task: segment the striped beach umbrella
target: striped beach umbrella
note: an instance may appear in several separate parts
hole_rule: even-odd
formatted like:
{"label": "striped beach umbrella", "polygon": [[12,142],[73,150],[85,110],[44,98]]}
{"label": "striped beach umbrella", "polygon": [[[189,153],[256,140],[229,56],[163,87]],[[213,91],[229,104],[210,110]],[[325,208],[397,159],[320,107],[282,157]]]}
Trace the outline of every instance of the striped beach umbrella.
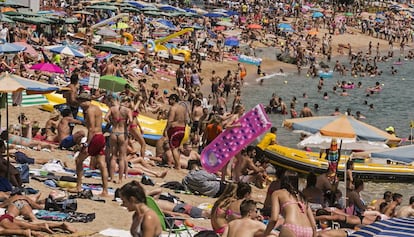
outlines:
{"label": "striped beach umbrella", "polygon": [[[23,90],[22,95],[22,101],[21,106],[24,107],[34,106],[39,105],[48,104],[49,102],[43,95],[39,94],[27,95]],[[12,94],[10,93],[8,93],[8,104],[11,105],[13,104]]]}
{"label": "striped beach umbrella", "polygon": [[390,219],[381,221],[377,221],[372,224],[365,226],[358,231],[353,233],[353,234],[349,236],[356,237],[369,237],[373,236],[380,237],[405,237],[414,236],[414,218],[394,218]]}
{"label": "striped beach umbrella", "polygon": [[70,46],[66,45],[55,45],[53,46],[47,46],[46,48],[52,52],[54,53],[68,55],[66,56],[81,57],[85,57],[85,54],[82,52]]}

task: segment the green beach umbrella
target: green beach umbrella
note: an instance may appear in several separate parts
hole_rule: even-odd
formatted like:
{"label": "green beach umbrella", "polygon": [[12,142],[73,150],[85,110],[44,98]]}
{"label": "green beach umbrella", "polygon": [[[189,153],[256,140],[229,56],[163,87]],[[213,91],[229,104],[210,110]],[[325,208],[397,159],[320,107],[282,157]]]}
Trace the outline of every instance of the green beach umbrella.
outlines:
{"label": "green beach umbrella", "polygon": [[124,48],[119,45],[111,43],[106,43],[104,44],[98,44],[94,46],[94,48],[99,50],[114,53],[112,54],[117,54],[128,55],[128,50]]}
{"label": "green beach umbrella", "polygon": [[138,8],[130,7],[121,7],[121,12],[133,12],[137,13],[141,12]]}
{"label": "green beach umbrella", "polygon": [[353,16],[353,13],[352,12],[348,12],[343,15],[347,16]]}
{"label": "green beach umbrella", "polygon": [[[105,89],[110,91],[117,92],[123,91],[126,84],[129,84],[127,80],[121,77],[117,77],[112,75],[106,75],[101,77],[100,76],[99,88]],[[132,90],[136,92],[135,88],[134,88],[130,85]]]}
{"label": "green beach umbrella", "polygon": [[15,22],[14,21],[5,15],[4,14],[0,14],[0,22],[11,23]]}
{"label": "green beach umbrella", "polygon": [[94,5],[86,7],[87,9],[100,10],[108,10],[115,11],[119,9],[115,6],[107,5]]}

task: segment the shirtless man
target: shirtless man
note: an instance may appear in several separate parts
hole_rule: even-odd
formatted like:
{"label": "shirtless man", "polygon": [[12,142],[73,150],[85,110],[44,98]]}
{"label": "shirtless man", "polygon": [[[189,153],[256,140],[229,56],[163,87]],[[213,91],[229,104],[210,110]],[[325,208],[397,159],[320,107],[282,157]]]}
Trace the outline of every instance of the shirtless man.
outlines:
{"label": "shirtless man", "polygon": [[76,132],[75,134],[72,134],[71,129],[71,124],[81,124],[83,123],[79,120],[73,118],[72,115],[70,108],[65,108],[61,111],[61,115],[64,117],[59,121],[58,127],[57,125],[58,135],[59,147],[62,148],[68,149],[76,145],[77,144],[81,144],[81,139],[86,136],[85,132],[81,130]]}
{"label": "shirtless man", "polygon": [[115,75],[116,73],[116,68],[114,64],[109,60],[102,72],[101,75]]}
{"label": "shirtless man", "polygon": [[398,193],[394,193],[392,197],[393,199],[393,201],[385,207],[384,214],[389,217],[392,218],[396,216],[397,208],[402,203],[403,197],[402,195]]}
{"label": "shirtless man", "polygon": [[[168,119],[166,127],[164,131],[164,136],[167,136],[169,139],[169,144],[173,154],[174,162],[174,169],[180,169],[180,155],[178,149],[184,137],[185,133],[185,129],[186,123],[185,124],[186,114],[186,108],[178,103],[180,99],[177,94],[172,94],[168,97],[169,101],[170,106],[171,105],[170,109],[168,113]],[[172,165],[171,163],[167,165]]]}
{"label": "shirtless man", "polygon": [[226,112],[228,112],[227,102],[223,92],[221,92],[218,97],[217,100],[216,104],[219,109],[223,109]]}
{"label": "shirtless man", "polygon": [[65,99],[66,97],[66,104],[71,107],[70,108],[72,113],[73,118],[77,119],[78,107],[79,109],[79,104],[77,100],[77,96],[79,91],[80,84],[79,86],[79,78],[77,72],[74,72],[70,78],[70,83],[67,87],[70,89],[63,95]]}
{"label": "shirtless man", "polygon": [[200,155],[195,151],[192,149],[190,144],[189,143],[185,143],[184,145],[183,143],[183,148],[179,150],[180,152],[180,160],[181,168],[186,169],[187,169],[187,165],[189,160],[198,160],[200,159]]}
{"label": "shirtless man", "polygon": [[76,159],[77,186],[75,191],[78,192],[82,191],[83,162],[88,156],[91,156],[91,163],[90,165],[92,169],[99,168],[101,173],[103,189],[101,195],[102,196],[108,196],[108,172],[106,163],[105,158],[105,138],[102,132],[102,112],[98,106],[91,104],[91,97],[88,92],[84,91],[77,98],[84,113],[85,122],[88,129],[88,138],[84,148],[81,153]]}
{"label": "shirtless man", "polygon": [[200,138],[199,140],[200,128],[200,120],[203,114],[203,109],[201,105],[201,101],[199,99],[195,99],[193,103],[193,107],[191,115],[192,126],[191,129],[191,139],[192,143],[198,145]]}
{"label": "shirtless man", "polygon": [[305,102],[304,104],[304,108],[302,109],[300,113],[300,117],[312,117],[313,115],[312,111],[311,110],[308,106],[308,103]]}
{"label": "shirtless man", "polygon": [[401,218],[414,217],[414,196],[411,196],[409,200],[409,205],[405,206],[402,206],[397,212],[396,216],[397,218]]}
{"label": "shirtless man", "polygon": [[[258,187],[262,187],[264,180],[266,175],[265,170],[263,167],[258,167],[254,164],[253,159],[249,157],[247,149],[246,150],[242,150],[236,157],[235,163],[233,171],[233,181],[238,182],[253,183]],[[254,149],[249,151],[250,152],[255,155],[255,151],[253,146],[251,149]]]}
{"label": "shirtless man", "polygon": [[46,140],[49,141],[54,142],[58,141],[58,134],[55,133],[57,127],[59,123],[59,119],[60,115],[58,111],[54,110],[51,114],[49,120],[48,119],[45,125],[46,133]]}
{"label": "shirtless man", "polygon": [[[262,222],[258,220],[259,215],[257,209],[256,202],[252,200],[245,200],[240,204],[240,209],[241,219],[237,219],[230,222],[223,234],[222,237],[245,237],[258,236],[262,236],[267,226]],[[272,231],[270,235],[266,236],[277,236],[277,233]]]}

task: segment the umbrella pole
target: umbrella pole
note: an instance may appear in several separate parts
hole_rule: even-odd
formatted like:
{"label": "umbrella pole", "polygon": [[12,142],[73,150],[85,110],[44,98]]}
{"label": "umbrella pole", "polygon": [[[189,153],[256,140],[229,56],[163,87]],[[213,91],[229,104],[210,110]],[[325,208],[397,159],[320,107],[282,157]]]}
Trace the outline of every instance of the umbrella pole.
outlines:
{"label": "umbrella pole", "polygon": [[9,125],[9,118],[8,101],[8,96],[6,96],[6,132],[7,130],[6,139],[6,153],[7,159],[6,176],[7,180],[10,180],[10,172],[9,168],[10,162],[9,157],[10,159],[9,148],[9,133],[8,129]]}

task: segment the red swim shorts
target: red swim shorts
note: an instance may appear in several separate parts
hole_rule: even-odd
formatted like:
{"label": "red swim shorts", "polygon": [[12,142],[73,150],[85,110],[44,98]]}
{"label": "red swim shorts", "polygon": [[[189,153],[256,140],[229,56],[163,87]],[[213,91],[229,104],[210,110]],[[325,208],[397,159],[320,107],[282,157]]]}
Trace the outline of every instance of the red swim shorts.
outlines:
{"label": "red swim shorts", "polygon": [[102,134],[95,134],[92,138],[88,147],[88,154],[91,156],[104,155],[105,153],[104,149],[106,144],[104,135]]}
{"label": "red swim shorts", "polygon": [[169,138],[169,144],[171,148],[171,149],[178,148],[180,145],[182,140],[183,140],[185,133],[185,127],[172,127],[168,129],[167,134]]}

